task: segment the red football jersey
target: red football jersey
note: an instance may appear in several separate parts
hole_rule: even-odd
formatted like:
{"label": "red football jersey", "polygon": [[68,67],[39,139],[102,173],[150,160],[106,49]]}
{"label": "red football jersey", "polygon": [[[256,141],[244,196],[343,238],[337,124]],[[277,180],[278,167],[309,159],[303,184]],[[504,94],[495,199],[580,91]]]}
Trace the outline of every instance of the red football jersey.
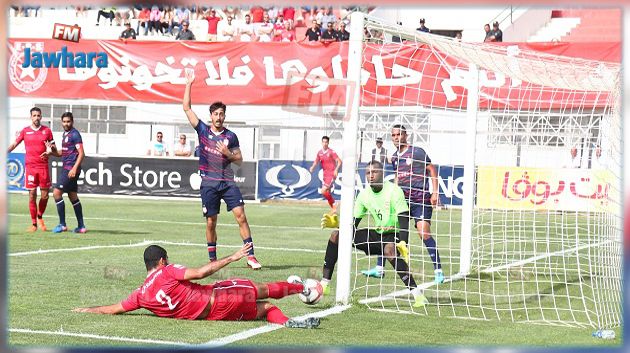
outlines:
{"label": "red football jersey", "polygon": [[37,130],[33,129],[30,125],[21,130],[16,139],[16,143],[20,143],[24,141],[26,153],[25,158],[26,166],[34,168],[48,168],[48,156],[44,159],[39,158],[46,150],[45,141],[53,141],[53,135],[51,129],[41,124]]}
{"label": "red football jersey", "polygon": [[336,165],[336,161],[338,157],[336,153],[331,149],[329,147],[326,151],[320,150],[317,155],[317,162],[321,162],[321,167],[325,173],[333,173],[335,169]]}
{"label": "red football jersey", "polygon": [[128,311],[144,308],[152,312],[157,316],[181,319],[196,319],[206,307],[211,297],[213,286],[209,285],[204,286],[184,279],[186,267],[179,265],[170,264],[162,268],[149,273],[143,285],[132,293],[128,298],[121,302],[124,309]]}

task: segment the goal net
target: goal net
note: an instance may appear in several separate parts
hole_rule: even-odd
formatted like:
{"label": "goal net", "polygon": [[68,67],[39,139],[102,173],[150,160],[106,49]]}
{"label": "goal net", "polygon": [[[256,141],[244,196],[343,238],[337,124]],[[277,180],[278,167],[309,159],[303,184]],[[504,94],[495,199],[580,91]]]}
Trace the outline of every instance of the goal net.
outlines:
{"label": "goal net", "polygon": [[[361,183],[344,178],[341,211],[340,262],[345,250],[352,260],[348,273],[338,272],[337,300],[342,301],[348,297],[375,310],[487,320],[493,319],[567,326],[614,327],[621,323],[621,243],[622,239],[621,176],[621,126],[619,110],[620,64],[557,56],[517,46],[459,42],[446,37],[410,31],[367,16],[354,14],[352,27],[363,26],[362,46],[350,43],[348,79],[358,81],[359,62],[363,83],[353,102],[347,103],[351,114],[344,136],[344,175],[361,174]],[[435,263],[418,231],[411,226],[409,238],[410,272],[431,303],[419,310],[393,267],[385,260],[383,278],[365,276],[362,272],[377,265],[378,256],[350,249],[351,218],[353,195],[367,185],[364,175],[365,164],[371,160],[377,137],[381,139],[389,157],[396,150],[391,137],[393,125],[405,125],[409,144],[423,149],[437,169],[440,205],[434,207],[429,228],[441,261],[444,283],[435,283]],[[387,162],[386,180],[392,180],[397,171]],[[359,227],[369,227],[373,221],[365,218]],[[398,163],[423,163],[409,158]],[[345,164],[349,151],[353,165]],[[416,223],[412,214],[410,224]]]}

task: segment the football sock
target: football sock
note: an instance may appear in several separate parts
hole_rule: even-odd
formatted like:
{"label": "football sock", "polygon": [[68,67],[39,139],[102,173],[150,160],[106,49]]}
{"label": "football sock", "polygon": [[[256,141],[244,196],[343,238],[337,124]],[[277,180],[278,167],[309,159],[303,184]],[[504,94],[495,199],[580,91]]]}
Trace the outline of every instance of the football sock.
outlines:
{"label": "football sock", "polygon": [[85,228],[83,217],[82,208],[82,206],[79,199],[78,199],[74,201],[71,201],[74,209],[75,215],[77,219],[79,228]]}
{"label": "football sock", "polygon": [[334,203],[334,199],[332,195],[329,191],[327,191],[322,194],[327,201],[331,208],[333,207]]}
{"label": "football sock", "polygon": [[209,259],[212,261],[217,259],[216,250],[216,242],[211,242],[213,243],[208,242],[207,245]]}
{"label": "football sock", "polygon": [[65,226],[66,225],[65,220],[65,203],[62,197],[61,199],[57,200],[55,200],[57,211],[59,216],[60,224]]}
{"label": "football sock", "polygon": [[271,323],[279,324],[283,325],[284,324],[289,320],[287,316],[284,315],[280,309],[275,306],[272,306],[267,312],[266,317],[268,322]]}
{"label": "football sock", "polygon": [[42,218],[44,213],[47,206],[48,201],[47,197],[46,199],[43,199],[43,198],[39,200],[38,209],[38,214],[37,212],[38,218]]}
{"label": "football sock", "polygon": [[267,283],[268,293],[269,291],[268,298],[278,299],[282,298],[286,296],[303,292],[304,288],[303,284],[299,283],[295,284],[286,282],[274,282],[270,283]]}
{"label": "football sock", "polygon": [[37,224],[37,205],[35,200],[33,200],[29,199],[29,209],[32,220],[32,224],[35,225]]}
{"label": "football sock", "polygon": [[398,275],[404,283],[408,288],[412,289],[418,287],[414,279],[409,272],[409,268],[407,264],[404,260],[398,257],[392,259],[388,259],[392,265],[395,269]]}
{"label": "football sock", "polygon": [[329,240],[326,250],[325,259],[323,270],[323,278],[330,280],[332,276],[337,259],[338,253],[338,245]]}
{"label": "football sock", "polygon": [[423,241],[431,258],[433,263],[434,269],[441,269],[441,263],[439,255],[434,238],[430,237],[428,239],[424,240]]}
{"label": "football sock", "polygon": [[251,236],[246,239],[243,240],[243,244],[252,243],[252,246],[248,252],[248,256],[253,256],[254,254],[254,250],[253,241],[251,237]]}
{"label": "football sock", "polygon": [[383,269],[383,263],[384,265],[383,257],[379,256],[377,259],[377,267],[381,267],[379,268]]}

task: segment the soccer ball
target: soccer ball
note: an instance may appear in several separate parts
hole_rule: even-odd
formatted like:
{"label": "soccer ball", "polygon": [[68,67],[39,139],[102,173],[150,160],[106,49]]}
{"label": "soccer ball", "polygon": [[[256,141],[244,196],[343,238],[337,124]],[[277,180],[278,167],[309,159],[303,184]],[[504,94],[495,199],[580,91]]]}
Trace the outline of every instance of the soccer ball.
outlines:
{"label": "soccer ball", "polygon": [[304,287],[309,289],[310,291],[309,295],[307,296],[303,294],[299,294],[299,298],[307,305],[315,305],[320,301],[323,296],[323,289],[319,281],[312,279],[307,279],[302,283],[304,283]]}

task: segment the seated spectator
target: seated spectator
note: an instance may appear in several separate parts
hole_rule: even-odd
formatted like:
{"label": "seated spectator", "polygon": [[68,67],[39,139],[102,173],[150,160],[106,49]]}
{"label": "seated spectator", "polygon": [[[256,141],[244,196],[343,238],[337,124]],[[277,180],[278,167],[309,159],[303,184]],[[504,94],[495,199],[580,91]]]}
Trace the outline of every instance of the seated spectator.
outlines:
{"label": "seated spectator", "polygon": [[175,10],[174,22],[173,26],[175,25],[179,26],[179,30],[181,31],[183,27],[183,23],[184,21],[189,22],[191,13],[189,9],[182,6],[181,6]]}
{"label": "seated spectator", "polygon": [[136,32],[140,34],[140,27],[144,27],[144,33],[142,33],[146,36],[148,34],[150,17],[151,11],[148,7],[143,7],[141,11],[139,13],[137,17],[138,21]]}
{"label": "seated spectator", "polygon": [[131,8],[127,6],[122,6],[124,7],[118,7],[117,11],[115,13],[115,19],[117,23],[118,26],[120,26],[124,23],[128,22],[130,20],[131,16]]}
{"label": "seated spectator", "polygon": [[254,27],[252,22],[251,21],[251,16],[246,14],[245,18],[245,22],[238,26],[238,36],[240,41],[245,42],[249,42],[253,40],[254,38]]}
{"label": "seated spectator", "polygon": [[258,38],[258,41],[263,42],[269,42],[271,41],[274,29],[273,25],[270,21],[269,15],[266,12],[263,16],[263,21],[259,26],[256,33]]}
{"label": "seated spectator", "polygon": [[308,39],[309,42],[316,42],[320,41],[321,37],[321,33],[320,29],[316,20],[312,20],[312,26],[305,32],[305,36],[303,40],[302,41]]}
{"label": "seated spectator", "polygon": [[78,17],[86,17],[87,15],[87,9],[85,6],[77,5],[79,6],[75,6],[75,16]]}
{"label": "seated spectator", "polygon": [[173,13],[172,9],[168,6],[165,6],[164,8],[162,17],[160,21],[160,26],[162,30],[161,32],[166,35],[167,33],[171,35],[173,33],[168,31],[172,29],[171,25],[173,18]]}
{"label": "seated spectator", "polygon": [[237,30],[237,26],[231,21],[233,20],[232,16],[228,15],[227,19],[219,22],[218,27],[218,41],[234,41],[236,36]]}
{"label": "seated spectator", "polygon": [[152,34],[163,33],[161,22],[163,14],[158,7],[159,6],[153,5],[150,12],[148,26],[148,31]]}
{"label": "seated spectator", "polygon": [[278,7],[274,6],[271,6],[267,11],[271,23],[274,24],[276,23],[278,19],[278,15],[281,13]]}
{"label": "seated spectator", "polygon": [[346,30],[346,23],[342,21],[342,22],[339,23],[339,28],[337,32],[337,40],[340,41],[348,41],[350,37],[350,33]]}
{"label": "seated spectator", "polygon": [[196,39],[193,33],[189,28],[189,21],[185,20],[181,23],[182,27],[182,28],[177,35],[175,39],[178,40],[194,40]]}
{"label": "seated spectator", "polygon": [[175,145],[173,150],[174,156],[187,157],[191,156],[191,150],[189,145],[187,141],[186,135],[182,134],[181,134],[179,138],[179,140]]}
{"label": "seated spectator", "polygon": [[484,27],[485,35],[484,42],[492,42],[494,38],[493,35],[492,31],[490,30],[490,26],[489,24],[485,24]]}
{"label": "seated spectator", "polygon": [[320,41],[323,43],[328,43],[332,42],[337,41],[337,34],[333,27],[335,23],[331,22],[327,22],[327,29],[322,33]]}
{"label": "seated spectator", "polygon": [[275,41],[280,41],[282,40],[281,36],[281,32],[283,32],[285,28],[284,19],[283,20],[283,15],[279,14],[276,21],[274,23],[273,28],[274,28],[272,40]]}
{"label": "seated spectator", "polygon": [[208,41],[214,42],[217,41],[217,32],[219,20],[220,22],[222,18],[216,15],[216,11],[215,9],[211,9],[209,14],[205,19],[207,20],[208,24]]}
{"label": "seated spectator", "polygon": [[100,17],[102,16],[109,19],[110,21],[110,26],[111,26],[115,17],[115,7],[112,7],[108,8],[103,8],[98,11],[97,17],[97,21],[96,25],[98,26],[100,23]]}
{"label": "seated spectator", "polygon": [[499,24],[496,20],[493,24],[492,37],[493,35],[493,42],[502,42],[502,32],[499,28]]}
{"label": "seated spectator", "polygon": [[149,156],[169,156],[169,153],[167,145],[163,142],[163,135],[161,131],[158,131],[156,135],[156,140],[150,142],[147,152],[148,157]]}
{"label": "seated spectator", "polygon": [[131,28],[131,24],[127,21],[125,24],[125,30],[123,30],[119,37],[119,39],[126,43],[128,39],[136,39],[137,34],[135,30]]}
{"label": "seated spectator", "polygon": [[289,42],[295,41],[295,34],[290,26],[292,25],[289,21],[285,21],[284,23],[284,27],[279,29],[275,32],[276,36],[274,37],[274,41]]}
{"label": "seated spectator", "polygon": [[429,28],[425,26],[425,19],[423,18],[421,18],[419,22],[420,23],[420,27],[415,30],[422,32],[429,33],[430,33],[430,29]]}
{"label": "seated spectator", "polygon": [[463,32],[459,31],[455,34],[455,41],[461,42],[462,40],[462,33]]}
{"label": "seated spectator", "polygon": [[[327,10],[322,17],[320,22],[321,22],[322,29],[326,30],[328,27],[328,23],[333,23],[333,27],[337,20],[336,16],[333,13],[333,8],[332,6],[327,8]],[[334,32],[334,28],[333,28],[333,32]]]}

